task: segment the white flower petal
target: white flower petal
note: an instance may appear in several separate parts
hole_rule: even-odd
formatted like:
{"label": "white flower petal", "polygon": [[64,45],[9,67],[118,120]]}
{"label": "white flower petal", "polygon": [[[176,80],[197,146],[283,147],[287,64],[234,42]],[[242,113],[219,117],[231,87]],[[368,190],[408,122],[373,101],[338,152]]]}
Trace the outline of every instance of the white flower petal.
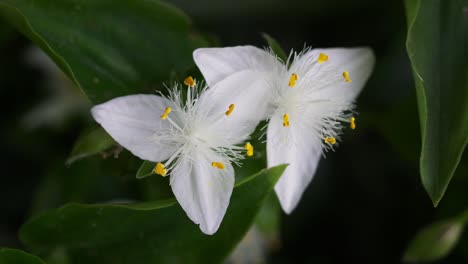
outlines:
{"label": "white flower petal", "polygon": [[278,60],[268,52],[253,46],[235,46],[237,47],[215,48],[201,48],[194,51],[193,56],[194,60],[204,77],[208,85],[212,86],[230,75],[243,70],[252,70],[258,72],[272,72],[278,67],[282,66]]}
{"label": "white flower petal", "polygon": [[172,106],[172,103],[168,100],[159,96],[153,95],[130,95],[116,98],[105,103],[92,107],[91,112],[95,120],[121,145],[130,151],[135,155],[142,159],[152,161],[160,161],[168,159],[170,155],[175,151],[174,146],[166,143],[158,142],[152,137],[157,131],[170,125],[159,118],[167,106]]}
{"label": "white flower petal", "polygon": [[[229,76],[212,87],[202,94],[199,100],[200,110],[204,112],[211,118],[210,125],[214,131],[219,131],[218,134],[222,136],[222,140],[226,142],[221,145],[230,144],[237,144],[245,139],[253,132],[260,121],[266,119],[270,114],[269,105],[271,93],[271,89],[270,82],[267,81],[268,76],[260,72],[246,71],[240,71]],[[230,105],[233,105],[233,110],[228,116],[226,113]]]}
{"label": "white flower petal", "polygon": [[[356,48],[334,48],[314,49],[304,54],[299,58],[294,61],[290,68],[289,72],[299,72],[299,77],[298,86],[304,86],[307,90],[307,86],[314,87],[314,89],[309,89],[311,93],[314,93],[314,97],[319,98],[335,99],[344,102],[352,102],[357,97],[367,81],[373,69],[375,62],[375,57],[371,49],[366,47],[358,47]],[[318,65],[317,59],[320,53],[328,54],[328,60]],[[342,75],[345,71],[349,73],[350,78],[353,82],[346,82]],[[307,75],[311,78],[306,79],[304,84],[301,83],[301,78]]]}
{"label": "white flower petal", "polygon": [[[170,183],[174,194],[177,200],[188,216],[194,223],[200,224],[200,228],[204,233],[209,235],[213,234],[217,231],[224,216],[230,200],[234,184],[234,171],[232,166],[211,150],[198,149],[180,157],[170,176]],[[216,168],[211,165],[212,161],[224,163],[225,169],[220,169]]]}
{"label": "white flower petal", "polygon": [[290,127],[283,127],[282,113],[277,112],[271,118],[268,126],[267,137],[267,152],[268,168],[280,164],[288,163],[289,165],[275,186],[275,191],[278,197],[284,212],[290,214],[297,205],[303,193],[315,174],[321,155],[321,143],[319,138],[315,137],[309,133],[310,129],[305,124],[300,122],[292,116],[290,118]]}

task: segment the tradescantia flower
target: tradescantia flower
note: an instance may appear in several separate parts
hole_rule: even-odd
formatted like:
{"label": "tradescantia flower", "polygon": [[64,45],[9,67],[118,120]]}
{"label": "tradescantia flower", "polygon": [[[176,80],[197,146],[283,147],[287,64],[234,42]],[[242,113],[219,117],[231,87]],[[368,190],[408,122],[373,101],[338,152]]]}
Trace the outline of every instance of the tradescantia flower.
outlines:
{"label": "tradescantia flower", "polygon": [[[283,163],[290,163],[275,187],[276,192],[284,211],[289,214],[297,205],[305,189],[313,178],[319,161],[324,152],[335,147],[344,124],[348,123],[352,130],[356,127],[355,117],[351,115],[354,101],[370,75],[374,64],[374,56],[370,48],[338,48],[306,50],[300,53],[292,53],[285,64],[271,53],[252,46],[240,46],[224,48],[204,48],[194,51],[194,60],[210,86],[214,86],[227,96],[240,93],[257,97],[256,111],[263,112],[265,117],[269,118],[267,133],[267,145],[268,167]],[[235,89],[221,85],[224,79],[238,75],[245,76]]]}
{"label": "tradescantia flower", "polygon": [[[245,155],[253,155],[253,146],[248,143],[244,146],[239,146],[255,128],[259,120],[259,116],[247,110],[246,106],[252,104],[254,99],[246,99],[235,96],[228,99],[220,92],[216,90],[200,88],[190,76],[184,82],[187,86],[187,95],[185,99],[179,87],[175,86],[168,97],[153,95],[132,95],[117,98],[91,108],[93,117],[116,141],[141,159],[157,162],[154,172],[162,176],[170,175],[170,184],[176,198],[190,219],[197,224],[204,233],[212,234],[217,231],[228,206],[234,183],[234,171],[231,163],[238,163]],[[228,78],[219,84],[233,87],[239,80],[235,78]]]}

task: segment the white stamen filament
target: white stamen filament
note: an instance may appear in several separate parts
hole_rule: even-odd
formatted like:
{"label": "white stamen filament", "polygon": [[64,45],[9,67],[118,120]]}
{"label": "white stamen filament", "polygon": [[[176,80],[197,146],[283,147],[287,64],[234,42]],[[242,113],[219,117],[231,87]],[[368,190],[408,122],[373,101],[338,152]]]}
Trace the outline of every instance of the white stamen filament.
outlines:
{"label": "white stamen filament", "polygon": [[178,130],[181,131],[183,131],[182,128],[179,127],[176,122],[175,122],[168,116],[167,115],[166,121],[167,121],[174,127]]}
{"label": "white stamen filament", "polygon": [[[162,128],[158,133],[152,136],[151,139],[159,142],[163,142],[176,147],[176,151],[163,164],[168,174],[178,163],[177,159],[183,155],[188,155],[187,158],[191,159],[190,154],[194,148],[201,149],[205,148],[215,152],[222,159],[208,162],[221,162],[224,164],[233,163],[240,166],[240,162],[244,157],[243,153],[246,150],[240,146],[231,145],[230,140],[225,138],[225,135],[218,135],[216,131],[209,130],[209,127],[216,128],[218,122],[225,120],[229,120],[231,114],[235,114],[235,106],[232,104],[226,105],[225,111],[220,112],[213,117],[205,116],[204,111],[200,116],[200,105],[196,104],[199,98],[199,93],[204,91],[205,88],[200,91],[198,88],[200,84],[196,84],[192,87],[188,86],[187,96],[184,101],[180,88],[176,86],[175,89],[170,90],[168,99],[173,102],[173,107],[172,112],[165,117],[164,122],[168,121],[171,126],[166,128]],[[247,138],[248,134],[243,137]]]}

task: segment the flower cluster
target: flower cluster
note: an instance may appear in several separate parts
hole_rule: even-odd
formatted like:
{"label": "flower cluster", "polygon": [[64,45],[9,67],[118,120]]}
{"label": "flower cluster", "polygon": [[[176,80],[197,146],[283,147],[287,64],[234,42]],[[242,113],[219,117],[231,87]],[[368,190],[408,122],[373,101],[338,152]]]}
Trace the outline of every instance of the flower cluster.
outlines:
{"label": "flower cluster", "polygon": [[194,51],[194,59],[208,85],[199,84],[191,77],[185,78],[186,96],[179,84],[174,86],[168,97],[156,95],[134,95],[117,98],[92,108],[93,116],[116,141],[141,159],[157,162],[153,172],[162,176],[170,175],[170,184],[176,198],[191,220],[197,224],[204,233],[212,234],[217,231],[228,206],[234,183],[234,171],[231,163],[239,165],[241,158],[254,155],[254,147],[247,140],[260,121],[268,119],[267,138],[267,159],[269,167],[285,163],[290,164],[274,188],[284,211],[289,214],[297,205],[305,189],[313,178],[319,161],[324,152],[335,147],[339,142],[342,129],[346,126],[356,129],[356,119],[353,113],[354,101],[370,75],[374,64],[374,57],[370,48],[353,48],[307,49],[300,53],[291,52],[288,60],[283,62],[270,52],[251,46],[240,46],[224,48],[202,48]]}

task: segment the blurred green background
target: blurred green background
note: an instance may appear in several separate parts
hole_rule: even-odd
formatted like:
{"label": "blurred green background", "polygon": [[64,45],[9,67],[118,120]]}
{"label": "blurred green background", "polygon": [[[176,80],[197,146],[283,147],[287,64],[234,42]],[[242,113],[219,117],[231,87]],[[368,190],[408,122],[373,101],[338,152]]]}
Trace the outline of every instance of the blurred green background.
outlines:
{"label": "blurred green background", "polygon": [[[325,47],[371,46],[375,52],[377,59],[375,71],[357,101],[357,130],[345,132],[344,139],[337,150],[329,153],[321,162],[316,175],[297,208],[290,216],[282,215],[279,232],[270,237],[264,237],[259,247],[246,247],[259,251],[258,262],[271,263],[400,263],[410,241],[422,227],[437,220],[456,216],[468,208],[468,164],[465,156],[439,207],[434,208],[420,181],[418,167],[421,140],[414,85],[410,64],[405,50],[406,28],[405,9],[402,1],[389,1],[359,0],[355,1],[321,0],[312,1],[240,0],[234,2],[202,0],[173,0],[169,2],[181,9],[191,18],[194,28],[219,46],[245,45],[266,46],[262,33],[267,33],[277,39],[285,50],[302,50],[304,46]],[[0,25],[0,44],[2,57],[0,64],[1,121],[0,126],[0,167],[2,171],[0,187],[0,246],[22,248],[17,235],[18,229],[31,215],[72,201],[90,203],[119,199],[142,200],[170,197],[169,189],[154,191],[161,179],[135,180],[135,173],[141,162],[126,151],[114,149],[100,155],[86,158],[70,166],[65,163],[81,131],[93,125],[88,111],[91,105],[53,65],[26,39],[3,21]],[[465,231],[460,242],[447,258],[439,263],[468,263],[468,235]],[[249,254],[241,252],[230,259],[234,263],[242,263]],[[251,167],[252,172],[263,167],[260,156]],[[248,233],[255,238],[265,234]]]}

